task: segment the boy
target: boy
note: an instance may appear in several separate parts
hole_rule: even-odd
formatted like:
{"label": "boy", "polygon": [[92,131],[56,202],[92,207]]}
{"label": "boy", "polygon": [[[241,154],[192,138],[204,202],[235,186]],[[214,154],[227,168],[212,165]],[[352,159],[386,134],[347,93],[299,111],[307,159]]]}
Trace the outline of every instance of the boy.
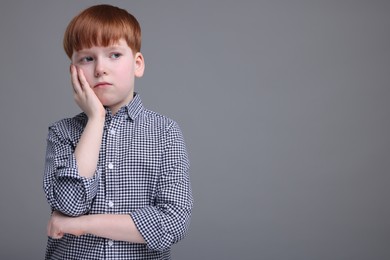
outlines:
{"label": "boy", "polygon": [[86,9],[74,18],[67,27],[64,37],[64,49],[71,61],[70,71],[75,101],[83,112],[75,117],[62,120],[52,124],[49,128],[44,180],[44,191],[52,211],[47,230],[49,238],[45,259],[170,259],[170,246],[184,237],[189,224],[193,202],[188,172],[189,163],[183,138],[178,125],[168,118],[145,109],[138,94],[134,92],[134,78],[143,76],[144,68],[144,59],[140,52],[141,42],[141,31],[137,20],[125,10],[110,5],[97,5]]}

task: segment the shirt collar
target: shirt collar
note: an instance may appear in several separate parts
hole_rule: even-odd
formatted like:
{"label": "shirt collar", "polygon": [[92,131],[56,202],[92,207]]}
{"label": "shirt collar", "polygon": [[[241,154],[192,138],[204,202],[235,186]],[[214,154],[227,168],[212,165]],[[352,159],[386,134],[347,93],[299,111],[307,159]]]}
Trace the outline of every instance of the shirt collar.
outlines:
{"label": "shirt collar", "polygon": [[133,98],[126,107],[127,113],[129,117],[132,121],[134,121],[142,111],[144,108],[139,94],[135,92]]}
{"label": "shirt collar", "polygon": [[[123,118],[127,116],[131,119],[130,120],[134,121],[142,111],[144,108],[139,94],[135,92],[134,91],[133,99],[125,106],[121,107],[115,116],[118,117],[118,116]],[[106,107],[106,120],[112,118],[113,115],[112,115],[110,110]]]}

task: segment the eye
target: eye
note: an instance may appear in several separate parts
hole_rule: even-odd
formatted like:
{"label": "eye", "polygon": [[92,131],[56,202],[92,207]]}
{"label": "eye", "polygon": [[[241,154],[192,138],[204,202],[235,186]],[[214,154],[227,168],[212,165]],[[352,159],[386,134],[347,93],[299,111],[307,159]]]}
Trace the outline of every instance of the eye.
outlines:
{"label": "eye", "polygon": [[87,56],[82,58],[81,57],[80,62],[85,63],[92,62],[93,60],[94,59],[90,56]]}
{"label": "eye", "polygon": [[120,53],[114,53],[110,55],[111,58],[116,59],[117,59],[123,55]]}

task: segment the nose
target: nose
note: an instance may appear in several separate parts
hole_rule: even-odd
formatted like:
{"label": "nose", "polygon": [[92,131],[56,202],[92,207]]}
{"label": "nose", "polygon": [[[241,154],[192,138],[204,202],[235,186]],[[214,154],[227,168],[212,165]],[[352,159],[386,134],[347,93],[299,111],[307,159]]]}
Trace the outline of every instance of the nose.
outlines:
{"label": "nose", "polygon": [[106,68],[103,63],[103,62],[98,60],[96,61],[95,70],[95,77],[100,77],[107,74],[107,72]]}

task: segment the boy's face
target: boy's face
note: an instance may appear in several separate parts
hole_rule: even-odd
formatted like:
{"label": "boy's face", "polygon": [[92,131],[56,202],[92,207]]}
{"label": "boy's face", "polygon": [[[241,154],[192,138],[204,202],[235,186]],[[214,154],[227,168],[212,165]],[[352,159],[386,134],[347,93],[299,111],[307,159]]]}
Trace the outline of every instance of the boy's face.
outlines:
{"label": "boy's face", "polygon": [[134,81],[135,77],[142,77],[144,70],[144,61],[141,53],[134,54],[124,39],[120,39],[116,44],[106,47],[98,46],[94,46],[88,49],[83,49],[79,51],[74,51],[71,60],[74,65],[82,70],[88,83],[102,104],[110,108],[112,113],[116,113],[122,106],[126,105],[132,100],[134,91]]}

